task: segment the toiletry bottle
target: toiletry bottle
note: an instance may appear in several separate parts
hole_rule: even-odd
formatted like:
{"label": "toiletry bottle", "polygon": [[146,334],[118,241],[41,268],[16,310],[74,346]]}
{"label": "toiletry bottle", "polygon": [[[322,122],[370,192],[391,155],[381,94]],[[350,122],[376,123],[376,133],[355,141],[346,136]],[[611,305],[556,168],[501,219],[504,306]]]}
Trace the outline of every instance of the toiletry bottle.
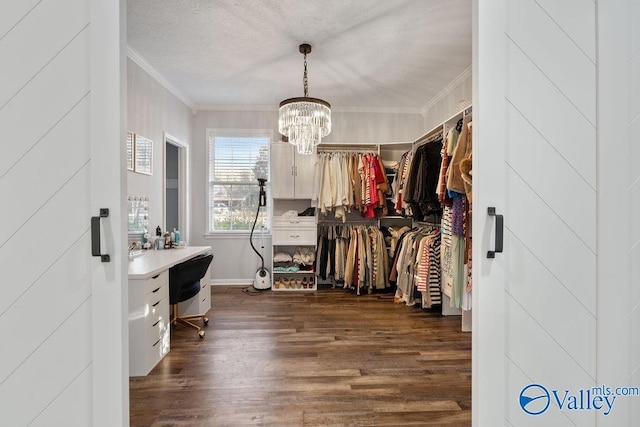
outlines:
{"label": "toiletry bottle", "polygon": [[156,231],[156,236],[162,236],[162,232],[160,226],[157,226]]}
{"label": "toiletry bottle", "polygon": [[180,243],[180,232],[176,229],[174,227],[174,231],[175,243]]}

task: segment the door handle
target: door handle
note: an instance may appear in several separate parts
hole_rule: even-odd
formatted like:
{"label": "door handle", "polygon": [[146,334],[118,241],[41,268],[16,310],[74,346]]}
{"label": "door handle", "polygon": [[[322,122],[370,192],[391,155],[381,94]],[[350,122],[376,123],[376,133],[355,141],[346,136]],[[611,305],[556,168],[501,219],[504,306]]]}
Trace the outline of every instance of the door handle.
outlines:
{"label": "door handle", "polygon": [[101,241],[100,232],[101,222],[101,218],[105,218],[109,216],[109,208],[100,208],[99,212],[99,216],[95,216],[91,217],[91,230],[92,252],[92,256],[98,256],[101,258],[101,262],[110,262],[110,255],[106,254],[101,254]]}
{"label": "door handle", "polygon": [[502,214],[496,214],[496,207],[488,207],[488,216],[495,216],[495,244],[493,252],[491,250],[487,252],[487,258],[495,258],[495,253],[503,253],[503,237],[504,219]]}

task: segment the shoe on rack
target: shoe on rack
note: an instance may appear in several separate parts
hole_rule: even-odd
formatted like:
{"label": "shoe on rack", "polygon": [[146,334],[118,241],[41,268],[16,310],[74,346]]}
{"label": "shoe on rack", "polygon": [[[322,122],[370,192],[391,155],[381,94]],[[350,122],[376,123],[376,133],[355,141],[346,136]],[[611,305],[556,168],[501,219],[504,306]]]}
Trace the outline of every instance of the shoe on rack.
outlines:
{"label": "shoe on rack", "polygon": [[301,212],[302,213],[298,213],[298,216],[315,216],[315,209],[314,207],[310,207]]}

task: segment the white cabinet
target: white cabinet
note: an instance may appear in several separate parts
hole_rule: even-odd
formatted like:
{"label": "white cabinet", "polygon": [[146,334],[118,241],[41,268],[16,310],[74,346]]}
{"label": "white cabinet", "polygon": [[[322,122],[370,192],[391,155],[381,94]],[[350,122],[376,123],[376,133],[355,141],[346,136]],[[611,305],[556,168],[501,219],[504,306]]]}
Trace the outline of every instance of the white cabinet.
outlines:
{"label": "white cabinet", "polygon": [[306,155],[297,154],[295,147],[287,142],[273,142],[271,146],[271,168],[270,172],[271,178],[271,188],[272,198],[277,199],[311,199],[314,192],[313,186],[314,170],[316,159],[316,154]]}
{"label": "white cabinet", "polygon": [[[153,369],[170,350],[170,312],[169,289],[169,269],[173,266],[199,255],[211,252],[210,246],[180,248],[178,249],[151,251],[147,251],[129,262],[128,275],[129,315],[129,364],[130,376],[145,376]],[[183,304],[184,313],[190,313],[192,309],[195,314],[205,313],[211,308],[210,293],[210,280],[211,274],[209,270],[201,282],[201,289],[199,294]]]}
{"label": "white cabinet", "polygon": [[157,275],[146,279],[134,280],[129,280],[129,362],[130,376],[144,376],[148,374],[170,349],[170,329],[168,271],[165,271]]}
{"label": "white cabinet", "polygon": [[[273,222],[272,241],[273,245],[272,284],[272,291],[309,291],[317,289],[314,269],[317,235],[316,217],[298,217],[290,218],[274,217]],[[278,262],[280,257],[287,257],[292,261]],[[301,260],[306,261],[306,265],[297,262]]]}
{"label": "white cabinet", "polygon": [[179,316],[205,314],[211,309],[211,290],[210,286],[211,278],[211,270],[213,263],[211,263],[204,277],[200,281],[201,288],[198,295],[186,301],[178,303],[178,310]]}

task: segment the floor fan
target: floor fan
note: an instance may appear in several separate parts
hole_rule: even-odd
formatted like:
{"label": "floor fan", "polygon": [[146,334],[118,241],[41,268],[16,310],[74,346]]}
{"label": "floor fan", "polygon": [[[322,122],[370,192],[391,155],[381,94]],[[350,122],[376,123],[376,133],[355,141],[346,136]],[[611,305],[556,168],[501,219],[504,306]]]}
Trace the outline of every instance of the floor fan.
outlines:
{"label": "floor fan", "polygon": [[[259,201],[254,222],[250,234],[250,243],[253,250],[261,258],[261,267],[259,267],[254,276],[253,287],[258,290],[266,290],[271,288],[271,280],[269,271],[265,268],[264,261],[264,257],[255,247],[252,240],[255,227],[259,216],[260,208],[266,206],[266,190],[265,192],[266,179],[258,178],[259,188],[260,186],[259,195]],[[262,233],[262,249],[264,253],[264,236]]]}

